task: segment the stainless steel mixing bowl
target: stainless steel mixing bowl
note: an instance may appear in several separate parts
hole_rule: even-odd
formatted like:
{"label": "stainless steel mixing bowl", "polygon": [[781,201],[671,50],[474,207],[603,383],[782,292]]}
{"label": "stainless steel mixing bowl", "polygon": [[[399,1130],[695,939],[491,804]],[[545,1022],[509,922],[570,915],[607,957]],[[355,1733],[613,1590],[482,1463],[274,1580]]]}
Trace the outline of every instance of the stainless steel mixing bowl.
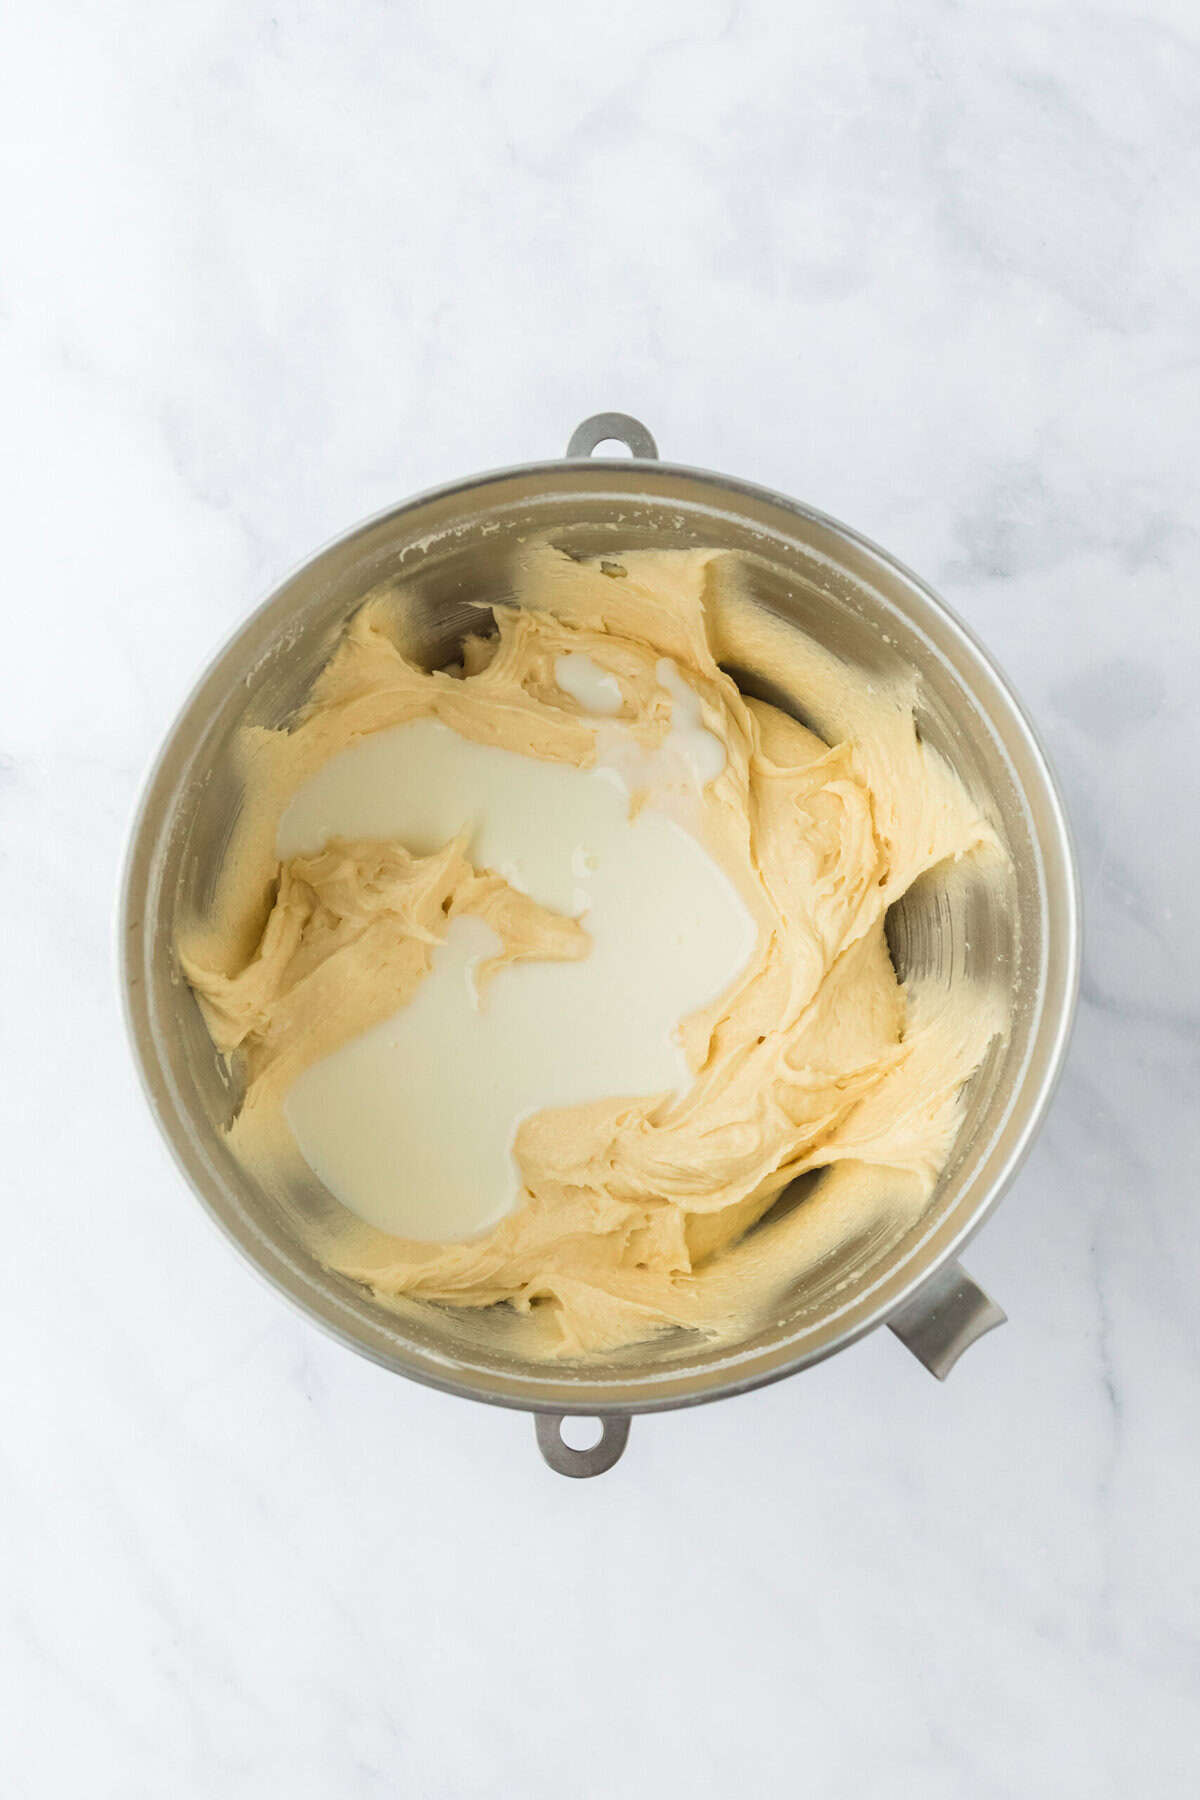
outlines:
{"label": "stainless steel mixing bowl", "polygon": [[[461,1396],[533,1412],[546,1461],[565,1475],[599,1474],[622,1454],[631,1415],[724,1398],[806,1368],[885,1322],[936,1375],[944,1375],[963,1348],[1005,1315],[961,1271],[956,1254],[1003,1194],[1045,1112],[1066,1048],[1075,998],[1079,947],[1078,885],[1064,812],[1042,749],[1009,686],[973,637],[924,583],[855,532],[812,509],[741,481],[660,461],[648,430],[622,414],[588,419],[572,437],[566,459],[506,469],[434,490],[359,526],[304,565],[242,627],[204,674],[169,735],[147,787],[129,851],[123,902],[124,983],[132,1042],[151,1105],[183,1172],[218,1223],[268,1280],[346,1345],[409,1377]],[[586,1365],[547,1365],[515,1354],[508,1309],[477,1313],[414,1305],[397,1312],[318,1263],[287,1213],[230,1155],[222,1135],[238,1100],[173,954],[177,920],[204,911],[240,799],[233,744],[243,724],[282,724],[303,699],[348,618],[369,591],[391,590],[407,653],[428,667],[449,663],[465,630],[478,623],[477,602],[509,597],[511,560],[522,541],[545,533],[570,551],[713,545],[743,553],[753,604],[778,622],[768,667],[732,633],[722,656],[742,687],[803,714],[804,694],[790,683],[786,628],[797,625],[848,661],[876,671],[914,667],[919,677],[918,728],[946,757],[1001,831],[1012,856],[1008,889],[934,871],[891,911],[887,930],[899,974],[921,969],[950,982],[987,968],[1009,988],[1013,1026],[970,1083],[963,1127],[928,1212],[898,1243],[864,1239],[802,1275],[765,1325],[736,1346],[708,1346],[681,1332]],[[560,1431],[566,1414],[598,1415],[603,1435],[589,1451],[568,1447]],[[632,457],[591,458],[608,439],[625,444]]]}

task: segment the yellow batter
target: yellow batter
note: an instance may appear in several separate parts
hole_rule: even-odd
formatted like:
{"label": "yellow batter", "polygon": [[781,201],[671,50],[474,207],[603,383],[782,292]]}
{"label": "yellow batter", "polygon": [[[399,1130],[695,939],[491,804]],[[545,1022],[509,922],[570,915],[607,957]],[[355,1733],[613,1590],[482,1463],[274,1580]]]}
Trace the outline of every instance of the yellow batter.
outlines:
{"label": "yellow batter", "polygon": [[[595,732],[553,673],[559,655],[581,650],[620,683],[623,716],[651,747],[666,735],[671,711],[655,665],[668,656],[702,700],[704,725],[726,746],[725,770],[705,788],[697,831],[737,887],[758,925],[758,950],[731,989],[683,1024],[683,1045],[696,1080],[688,1093],[541,1112],[523,1122],[514,1146],[524,1185],[521,1206],[480,1239],[433,1245],[387,1237],[346,1216],[321,1245],[326,1261],[385,1297],[403,1296],[476,1309],[506,1303],[529,1319],[520,1348],[528,1354],[588,1355],[612,1350],[677,1325],[728,1341],[751,1330],[803,1272],[857,1233],[882,1242],[905,1231],[925,1206],[959,1125],[961,1088],[1004,1023],[998,999],[981,987],[906,989],[896,980],[883,931],[885,912],[926,869],[967,855],[1003,862],[994,833],[945,764],[916,736],[911,688],[871,684],[811,644],[802,655],[824,741],[776,708],[743,697],[713,655],[736,565],[720,552],[643,552],[581,563],[539,544],[523,560],[515,606],[496,609],[497,635],[469,638],[460,670],[429,673],[404,660],[389,634],[386,603],[368,603],[356,616],[292,730],[243,734],[245,798],[209,919],[179,946],[217,1049],[241,1056],[247,1090],[231,1134],[234,1150],[274,1185],[296,1156],[281,1105],[299,1072],[405,1005],[453,917],[474,913],[489,922],[505,947],[497,961],[587,956],[587,930],[470,865],[459,842],[420,858],[394,843],[347,842],[278,864],[275,831],[290,797],[329,758],[372,732],[431,715],[470,739],[584,767],[595,755]],[[803,1204],[747,1235],[795,1176],[827,1171]]]}

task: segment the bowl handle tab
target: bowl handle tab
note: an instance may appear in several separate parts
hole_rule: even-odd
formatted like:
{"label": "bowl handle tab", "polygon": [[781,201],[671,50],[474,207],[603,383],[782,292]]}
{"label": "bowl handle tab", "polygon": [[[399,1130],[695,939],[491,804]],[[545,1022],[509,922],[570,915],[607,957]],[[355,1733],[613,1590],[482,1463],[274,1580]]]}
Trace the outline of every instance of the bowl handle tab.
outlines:
{"label": "bowl handle tab", "polygon": [[624,444],[634,459],[658,460],[658,450],[654,437],[647,427],[632,416],[617,412],[605,412],[593,415],[581,422],[572,433],[565,453],[567,458],[586,458],[602,443],[613,441]]}
{"label": "bowl handle tab", "polygon": [[950,1261],[919,1289],[918,1293],[888,1320],[889,1326],[904,1345],[937,1379],[944,1379],[964,1351],[988,1331],[1006,1321],[1006,1314],[969,1276],[957,1261]]}
{"label": "bowl handle tab", "polygon": [[576,1449],[564,1441],[561,1430],[566,1414],[540,1412],[535,1414],[535,1427],[538,1446],[544,1460],[556,1473],[573,1478],[584,1478],[602,1474],[615,1465],[624,1451],[629,1436],[630,1422],[628,1416],[598,1415],[601,1431],[598,1441],[587,1449]]}

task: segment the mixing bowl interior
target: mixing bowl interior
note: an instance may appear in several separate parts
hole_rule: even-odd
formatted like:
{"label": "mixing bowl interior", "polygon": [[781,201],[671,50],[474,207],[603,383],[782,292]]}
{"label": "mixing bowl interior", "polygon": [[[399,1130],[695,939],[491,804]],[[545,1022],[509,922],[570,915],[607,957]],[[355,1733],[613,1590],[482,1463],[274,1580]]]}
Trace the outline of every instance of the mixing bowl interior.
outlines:
{"label": "mixing bowl interior", "polygon": [[[829,1353],[888,1314],[963,1238],[997,1197],[1025,1144],[1057,1064],[1073,975],[1071,877],[1057,800],[1023,716],[971,640],[915,579],[836,523],[754,489],[661,464],[558,463],[505,472],[422,498],[360,528],[304,566],[247,624],[206,673],[168,742],[147,793],[128,870],[126,972],[134,1040],[152,1101],[172,1148],[212,1212],[261,1270],[310,1314],[359,1350],[420,1379],[499,1403],[583,1411],[684,1404],[763,1381]],[[1012,860],[1006,881],[981,880],[968,869],[931,871],[888,915],[888,936],[899,975],[923,970],[946,984],[986,972],[1008,991],[1012,1027],[970,1083],[963,1129],[927,1214],[899,1241],[853,1240],[803,1275],[751,1339],[717,1349],[681,1332],[584,1365],[551,1365],[522,1356],[512,1314],[384,1304],[322,1266],[307,1246],[303,1218],[331,1204],[322,1191],[271,1196],[228,1153],[222,1135],[237,1105],[237,1085],[216,1055],[172,949],[178,922],[204,914],[240,799],[234,740],[244,724],[284,725],[301,703],[350,615],[368,593],[387,592],[406,654],[429,668],[451,663],[464,632],[481,627],[480,603],[511,599],[515,552],[535,534],[578,554],[620,548],[714,546],[742,553],[748,606],[733,613],[719,651],[742,688],[804,716],[806,698],[789,664],[789,639],[797,626],[848,662],[878,674],[915,669],[919,678],[918,728],[955,769],[999,830]],[[800,1186],[778,1204],[804,1204]]]}

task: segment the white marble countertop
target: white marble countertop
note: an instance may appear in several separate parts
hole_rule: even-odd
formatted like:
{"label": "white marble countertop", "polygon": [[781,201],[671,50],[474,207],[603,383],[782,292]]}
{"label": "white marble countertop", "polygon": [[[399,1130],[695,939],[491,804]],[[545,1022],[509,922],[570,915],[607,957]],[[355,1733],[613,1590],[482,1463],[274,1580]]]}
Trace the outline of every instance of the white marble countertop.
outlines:
{"label": "white marble countertop", "polygon": [[[7,1231],[1,1281],[0,1789],[6,1800],[529,1796],[1113,1797],[1194,1795],[1200,1738],[1197,1087],[1200,1065],[1197,818],[1200,19],[1191,0],[994,6],[678,2],[597,7],[220,3],[83,7],[13,0],[0,31],[5,234],[0,274],[7,648],[0,671]],[[755,478],[847,519],[925,574],[984,637],[1035,714],[1063,779],[1083,863],[1089,948],[1070,1070],[1034,1156],[967,1260],[1011,1315],[940,1387],[884,1331],[808,1374],[735,1402],[638,1423],[621,1467],[595,1483],[564,1483],[540,1464],[528,1420],[422,1391],[350,1355],[292,1314],[219,1239],[162,1150],[133,1078],[116,1002],[110,943],[117,870],[139,781],[202,661],[282,573],[362,515],[458,473],[559,452],[578,418],[610,406],[645,418],[666,455]]]}

